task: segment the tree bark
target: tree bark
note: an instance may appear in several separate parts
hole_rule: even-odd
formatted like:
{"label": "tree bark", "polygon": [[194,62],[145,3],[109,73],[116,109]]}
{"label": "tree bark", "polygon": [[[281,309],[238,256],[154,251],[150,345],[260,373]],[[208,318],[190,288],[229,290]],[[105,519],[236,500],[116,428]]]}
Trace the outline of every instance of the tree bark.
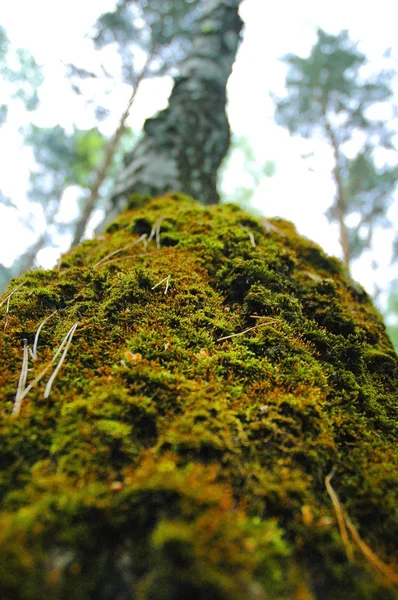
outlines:
{"label": "tree bark", "polygon": [[179,67],[179,73],[170,97],[168,108],[146,122],[142,139],[127,158],[125,168],[116,184],[114,198],[117,207],[110,212],[113,217],[125,206],[130,193],[135,192],[157,195],[171,190],[180,191],[198,198],[205,204],[217,203],[219,199],[217,191],[217,171],[229,147],[230,131],[226,113],[226,84],[231,72],[239,42],[242,22],[238,14],[240,0],[205,0],[203,14],[193,41],[191,53]]}

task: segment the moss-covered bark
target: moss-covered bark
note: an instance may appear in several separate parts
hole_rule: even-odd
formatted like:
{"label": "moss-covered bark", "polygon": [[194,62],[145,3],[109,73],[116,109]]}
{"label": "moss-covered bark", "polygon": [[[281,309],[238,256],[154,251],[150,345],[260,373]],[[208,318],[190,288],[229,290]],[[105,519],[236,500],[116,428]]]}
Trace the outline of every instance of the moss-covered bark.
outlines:
{"label": "moss-covered bark", "polygon": [[[8,290],[18,287],[2,307],[1,371],[0,592],[1,600],[118,599],[156,600],[327,599],[387,600],[397,597],[393,570],[397,536],[396,410],[398,361],[377,312],[364,292],[345,278],[341,264],[301,237],[286,221],[259,222],[232,204],[206,208],[183,196],[157,199],[121,214],[102,237],[85,242],[63,258],[58,270],[29,272]],[[78,322],[61,367],[49,388],[48,381],[66,346],[39,380],[24,395],[23,366],[41,322],[52,314],[40,330],[35,361],[29,356],[27,384],[42,374],[67,332]]]}

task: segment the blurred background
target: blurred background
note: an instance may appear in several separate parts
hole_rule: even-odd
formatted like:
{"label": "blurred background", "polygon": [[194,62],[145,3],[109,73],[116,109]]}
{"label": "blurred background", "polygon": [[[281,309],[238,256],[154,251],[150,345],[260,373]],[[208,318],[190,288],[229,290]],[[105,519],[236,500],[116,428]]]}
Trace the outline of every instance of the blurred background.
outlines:
{"label": "blurred background", "polygon": [[[354,278],[366,288],[383,314],[393,343],[398,348],[398,207],[396,185],[398,178],[397,150],[398,136],[398,49],[394,0],[379,0],[377,6],[355,0],[324,3],[317,0],[270,2],[263,0],[241,0],[240,13],[246,27],[228,88],[228,111],[233,138],[218,178],[222,200],[237,202],[257,214],[282,217],[293,221],[300,232],[343,260]],[[4,289],[11,278],[31,268],[52,268],[73,243],[86,199],[95,196],[94,209],[84,222],[84,237],[91,237],[103,219],[116,174],[123,167],[123,157],[138,141],[144,121],[165,107],[181,60],[187,52],[204,0],[34,0],[2,0],[0,7],[0,150],[2,158],[0,173],[0,290]]]}

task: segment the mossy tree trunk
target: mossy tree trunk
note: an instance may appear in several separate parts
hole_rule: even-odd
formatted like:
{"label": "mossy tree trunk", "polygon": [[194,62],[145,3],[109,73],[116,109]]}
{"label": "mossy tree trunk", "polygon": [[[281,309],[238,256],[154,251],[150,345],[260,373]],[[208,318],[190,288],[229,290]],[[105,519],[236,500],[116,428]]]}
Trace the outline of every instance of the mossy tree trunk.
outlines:
{"label": "mossy tree trunk", "polygon": [[[396,407],[398,361],[381,321],[369,298],[345,279],[341,263],[324,255],[317,246],[301,238],[286,221],[259,222],[232,205],[202,206],[183,196],[168,196],[124,212],[100,238],[87,241],[64,257],[58,270],[30,272],[16,282],[2,308],[0,488],[0,596],[3,600],[80,599],[269,599],[391,599],[397,597],[392,566],[397,537]],[[67,344],[53,357],[68,332]]]}

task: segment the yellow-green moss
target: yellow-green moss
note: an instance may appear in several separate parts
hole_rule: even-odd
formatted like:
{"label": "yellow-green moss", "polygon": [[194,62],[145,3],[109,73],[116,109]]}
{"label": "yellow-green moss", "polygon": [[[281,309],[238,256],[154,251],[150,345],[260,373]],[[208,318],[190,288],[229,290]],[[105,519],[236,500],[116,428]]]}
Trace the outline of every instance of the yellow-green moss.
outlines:
{"label": "yellow-green moss", "polygon": [[[341,264],[295,232],[293,225],[278,219],[262,223],[232,204],[205,208],[183,195],[154,199],[133,197],[129,210],[119,216],[101,237],[85,242],[62,258],[59,270],[30,272],[10,287],[23,283],[1,308],[3,337],[1,351],[0,597],[4,600],[118,599],[156,600],[199,599],[388,600],[397,597],[396,590],[355,545],[353,560],[348,560],[324,478],[335,468],[333,484],[345,511],[367,545],[386,563],[393,564],[398,530],[396,465],[398,361],[379,316],[364,292],[346,278]],[[28,381],[32,381],[48,363],[72,324],[79,323],[48,398],[42,393],[55,364],[24,398],[19,415],[11,415],[21,370],[24,338],[31,348],[40,323],[56,310],[41,330],[36,361],[29,361]],[[132,246],[145,233],[150,240]]]}

